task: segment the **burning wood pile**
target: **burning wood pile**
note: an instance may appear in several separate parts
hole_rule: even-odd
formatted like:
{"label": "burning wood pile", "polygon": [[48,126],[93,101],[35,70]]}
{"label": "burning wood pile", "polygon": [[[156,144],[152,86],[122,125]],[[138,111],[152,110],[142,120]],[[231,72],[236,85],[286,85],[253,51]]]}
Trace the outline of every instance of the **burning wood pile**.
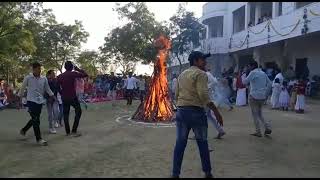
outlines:
{"label": "burning wood pile", "polygon": [[158,51],[157,59],[154,65],[154,71],[148,89],[144,102],[140,104],[137,110],[134,114],[132,118],[137,121],[150,122],[172,122],[173,118],[173,106],[169,94],[167,78],[166,65],[166,61],[169,51],[171,47],[171,42],[165,36],[161,36],[155,40],[154,44]]}

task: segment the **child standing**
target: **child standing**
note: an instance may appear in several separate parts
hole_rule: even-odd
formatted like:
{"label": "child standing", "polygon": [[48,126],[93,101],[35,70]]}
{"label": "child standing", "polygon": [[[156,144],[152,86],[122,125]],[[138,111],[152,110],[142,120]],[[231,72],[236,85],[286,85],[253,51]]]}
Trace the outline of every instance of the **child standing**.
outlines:
{"label": "child standing", "polygon": [[304,82],[302,78],[300,78],[297,85],[296,90],[297,88],[297,97],[295,107],[295,111],[298,113],[304,113],[305,105],[305,91],[306,87]]}
{"label": "child standing", "polygon": [[279,101],[280,109],[281,107],[284,112],[284,110],[288,111],[288,109],[290,101],[290,97],[287,88],[288,90],[288,85],[286,81],[283,81],[283,83],[279,97]]}
{"label": "child standing", "polygon": [[293,112],[294,111],[296,102],[297,94],[297,90],[296,88],[297,84],[297,80],[291,80],[289,83],[289,89],[290,89],[289,93],[291,94],[290,101],[290,108]]}
{"label": "child standing", "polygon": [[276,77],[274,84],[272,86],[272,94],[271,99],[272,109],[278,109],[279,107],[279,98],[281,90],[280,80],[277,78]]}

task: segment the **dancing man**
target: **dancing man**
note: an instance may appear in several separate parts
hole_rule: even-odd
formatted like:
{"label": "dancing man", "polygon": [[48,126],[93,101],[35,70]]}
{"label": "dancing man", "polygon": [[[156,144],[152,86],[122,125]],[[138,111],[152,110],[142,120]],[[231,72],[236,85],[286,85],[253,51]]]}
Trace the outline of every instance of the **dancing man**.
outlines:
{"label": "dancing man", "polygon": [[[218,82],[216,78],[211,74],[209,68],[206,73],[207,73],[208,79],[208,90],[210,99],[213,103],[214,100],[215,94],[215,86],[217,86]],[[225,132],[223,128],[218,122],[211,110],[208,108],[206,109],[207,113],[207,118],[211,121],[218,132],[216,139],[221,139],[221,137],[225,135]]]}
{"label": "dancing man", "polygon": [[198,51],[193,51],[188,58],[191,67],[181,73],[178,78],[176,90],[176,96],[178,109],[176,115],[176,128],[177,132],[176,143],[174,151],[173,163],[172,178],[179,178],[184,153],[187,143],[189,131],[193,129],[200,153],[202,168],[205,174],[205,177],[212,177],[211,170],[210,156],[209,151],[207,137],[207,129],[208,127],[205,106],[209,107],[214,113],[219,123],[223,124],[221,116],[214,103],[210,101],[208,90],[208,78],[205,71],[206,61],[205,59],[211,55],[209,54],[206,55]]}
{"label": "dancing man", "polygon": [[263,134],[267,135],[271,134],[271,122],[264,119],[262,115],[262,107],[267,97],[267,94],[272,85],[272,83],[269,79],[267,75],[259,68],[258,67],[258,62],[254,61],[250,63],[250,67],[251,71],[244,81],[243,83],[246,84],[250,83],[249,103],[251,108],[252,113],[255,126],[256,130],[256,132],[250,135],[252,135],[258,137],[262,137],[261,131],[260,128],[260,121],[262,122],[265,127],[265,133]]}
{"label": "dancing man", "polygon": [[129,75],[125,82],[124,87],[126,90],[127,101],[127,105],[132,105],[133,98],[134,94],[134,90],[137,89],[137,85],[136,82],[137,82],[136,78],[132,76],[132,72],[129,72]]}
{"label": "dancing man", "polygon": [[114,76],[114,72],[111,72],[110,79],[109,77],[110,82],[108,94],[107,96],[110,97],[111,95],[112,106],[116,105],[114,104],[116,99],[116,90],[117,80],[115,74]]}
{"label": "dancing man", "polygon": [[41,138],[40,125],[40,116],[42,108],[42,106],[45,102],[45,100],[44,96],[45,92],[48,94],[50,99],[54,98],[54,94],[51,90],[49,86],[47,78],[44,77],[40,75],[41,73],[41,64],[37,62],[36,62],[31,65],[33,66],[32,67],[33,73],[28,75],[24,78],[22,86],[19,92],[19,96],[21,97],[23,96],[26,89],[27,89],[27,103],[28,111],[31,117],[31,119],[25,126],[25,127],[20,130],[20,135],[25,136],[27,131],[31,128],[31,125],[33,127],[35,136],[36,136],[36,140],[39,145],[46,146],[48,142]]}
{"label": "dancing man", "polygon": [[[82,112],[80,104],[76,93],[75,84],[77,78],[84,78],[88,76],[86,72],[73,65],[74,64],[70,61],[66,61],[65,63],[65,67],[66,71],[58,76],[58,82],[61,88],[61,96],[63,103],[63,112],[64,124],[67,137],[69,134],[70,136],[69,116],[70,108],[72,105],[75,110],[75,115],[74,122],[71,134],[71,136],[76,137],[82,136],[81,135],[81,134],[77,132],[77,130],[81,116]],[[71,71],[74,69],[76,71]]]}

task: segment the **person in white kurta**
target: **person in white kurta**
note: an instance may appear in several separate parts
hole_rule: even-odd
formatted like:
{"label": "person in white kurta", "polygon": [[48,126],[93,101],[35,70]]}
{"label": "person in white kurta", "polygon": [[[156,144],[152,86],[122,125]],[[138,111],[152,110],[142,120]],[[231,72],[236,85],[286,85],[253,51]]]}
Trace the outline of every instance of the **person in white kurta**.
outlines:
{"label": "person in white kurta", "polygon": [[[217,80],[210,72],[211,71],[207,71],[208,80],[208,84],[209,96],[212,102],[213,100],[213,103],[216,96],[215,93],[216,86],[218,85],[218,81]],[[221,139],[222,136],[225,135],[225,132],[223,128],[218,122],[215,117],[213,112],[209,109],[207,109],[207,119],[211,121],[218,132],[217,139]]]}
{"label": "person in white kurta", "polygon": [[279,98],[281,90],[281,84],[279,83],[279,79],[275,79],[275,81],[272,86],[272,94],[271,99],[272,109],[278,109],[280,107],[279,102]]}
{"label": "person in white kurta", "polygon": [[281,86],[281,91],[279,97],[279,105],[281,109],[282,107],[282,110],[284,110],[288,111],[289,106],[290,102],[290,96],[287,89],[287,83],[288,82],[284,81],[282,87]]}
{"label": "person in white kurta", "polygon": [[279,79],[279,83],[282,84],[283,82],[284,78],[281,72],[279,72],[275,77],[274,81],[273,82],[273,86],[275,84],[275,80],[278,79]]}
{"label": "person in white kurta", "polygon": [[237,77],[236,87],[237,89],[236,106],[245,106],[247,101],[246,98],[246,86],[242,83],[245,78],[246,78],[246,74],[244,72],[243,74],[240,78],[240,76]]}

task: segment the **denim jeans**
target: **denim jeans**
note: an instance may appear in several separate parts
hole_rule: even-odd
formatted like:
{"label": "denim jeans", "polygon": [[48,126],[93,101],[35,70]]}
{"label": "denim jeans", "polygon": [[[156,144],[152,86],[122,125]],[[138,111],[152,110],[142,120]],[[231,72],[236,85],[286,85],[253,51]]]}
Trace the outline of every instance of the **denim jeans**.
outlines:
{"label": "denim jeans", "polygon": [[58,122],[59,114],[59,105],[58,101],[53,101],[55,102],[47,102],[47,109],[48,115],[49,127],[50,129],[53,128],[55,123]]}
{"label": "denim jeans", "polygon": [[60,125],[62,124],[63,114],[63,104],[59,104],[59,112],[58,121]]}
{"label": "denim jeans", "polygon": [[187,144],[189,132],[192,129],[195,135],[200,154],[201,161],[202,165],[202,170],[206,173],[211,173],[211,168],[210,157],[207,139],[207,128],[208,128],[205,110],[201,108],[195,108],[191,107],[185,108],[180,106],[177,111],[176,120],[176,130],[177,128],[176,137],[176,143],[174,151],[172,175],[176,176],[180,176],[181,167],[185,149]]}

